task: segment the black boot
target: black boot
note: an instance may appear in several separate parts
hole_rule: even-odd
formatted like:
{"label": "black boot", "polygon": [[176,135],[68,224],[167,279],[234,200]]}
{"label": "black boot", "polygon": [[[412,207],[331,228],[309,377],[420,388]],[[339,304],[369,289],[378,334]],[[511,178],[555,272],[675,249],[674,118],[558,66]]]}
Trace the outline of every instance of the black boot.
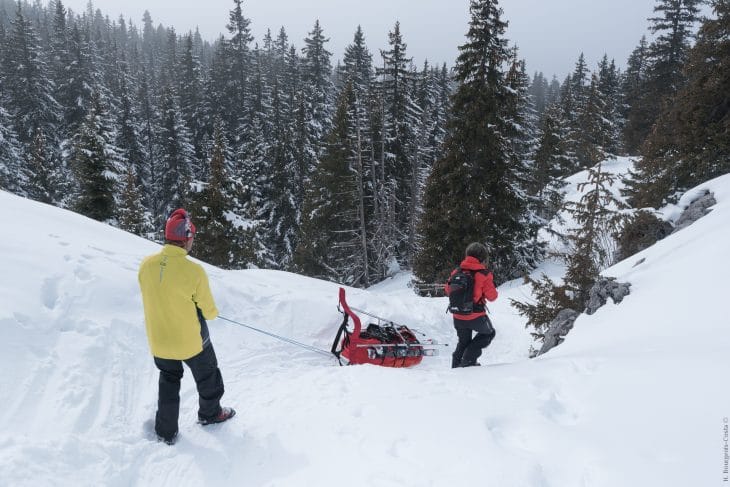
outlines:
{"label": "black boot", "polygon": [[451,368],[457,368],[461,367],[461,358],[454,355],[452,355],[452,361]]}
{"label": "black boot", "polygon": [[198,423],[204,426],[214,424],[225,422],[235,416],[236,412],[233,408],[227,407],[223,407],[219,413],[219,414],[212,418],[203,418],[199,416]]}
{"label": "black boot", "polygon": [[178,433],[176,432],[171,436],[166,438],[158,434],[157,435],[157,440],[171,446],[175,444],[177,440],[177,437]]}

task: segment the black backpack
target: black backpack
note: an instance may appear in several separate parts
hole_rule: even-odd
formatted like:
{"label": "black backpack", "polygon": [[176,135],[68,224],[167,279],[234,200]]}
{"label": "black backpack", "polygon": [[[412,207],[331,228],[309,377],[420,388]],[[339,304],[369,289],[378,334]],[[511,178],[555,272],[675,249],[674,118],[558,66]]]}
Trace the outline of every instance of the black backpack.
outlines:
{"label": "black backpack", "polygon": [[[467,315],[475,312],[484,311],[484,306],[476,304],[473,300],[474,286],[474,272],[460,268],[454,273],[448,281],[449,287],[449,304],[448,311],[454,314],[461,315]],[[486,274],[485,271],[479,270],[478,272]]]}

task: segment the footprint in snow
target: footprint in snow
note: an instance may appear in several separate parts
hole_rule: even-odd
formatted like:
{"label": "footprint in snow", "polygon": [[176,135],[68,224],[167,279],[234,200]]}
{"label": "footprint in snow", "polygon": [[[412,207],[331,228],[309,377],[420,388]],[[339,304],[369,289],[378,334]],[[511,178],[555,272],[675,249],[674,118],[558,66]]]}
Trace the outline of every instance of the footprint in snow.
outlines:
{"label": "footprint in snow", "polygon": [[41,300],[44,306],[49,309],[54,309],[57,303],[58,299],[58,289],[60,278],[58,277],[52,277],[44,280],[41,289]]}
{"label": "footprint in snow", "polygon": [[578,414],[569,407],[565,401],[561,399],[557,393],[551,392],[548,398],[544,401],[540,407],[540,410],[546,418],[558,424],[565,426],[577,424]]}
{"label": "footprint in snow", "polygon": [[93,278],[91,274],[84,268],[80,266],[75,269],[75,275],[78,280],[82,282],[87,282],[91,280]]}

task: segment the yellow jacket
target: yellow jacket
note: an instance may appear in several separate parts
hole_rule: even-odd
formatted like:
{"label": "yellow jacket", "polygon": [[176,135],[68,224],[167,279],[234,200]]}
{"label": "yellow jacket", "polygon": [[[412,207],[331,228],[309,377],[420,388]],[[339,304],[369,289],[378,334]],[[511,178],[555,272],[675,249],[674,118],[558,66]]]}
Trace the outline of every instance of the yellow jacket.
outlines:
{"label": "yellow jacket", "polygon": [[198,309],[204,318],[209,320],[217,317],[218,312],[209,287],[208,278],[202,266],[187,259],[187,253],[185,249],[171,245],[165,245],[160,253],[145,258],[140,267],[138,277],[143,299],[147,336],[151,351],[155,357],[167,359],[184,360],[192,357],[201,352],[208,339],[207,325],[198,317]]}

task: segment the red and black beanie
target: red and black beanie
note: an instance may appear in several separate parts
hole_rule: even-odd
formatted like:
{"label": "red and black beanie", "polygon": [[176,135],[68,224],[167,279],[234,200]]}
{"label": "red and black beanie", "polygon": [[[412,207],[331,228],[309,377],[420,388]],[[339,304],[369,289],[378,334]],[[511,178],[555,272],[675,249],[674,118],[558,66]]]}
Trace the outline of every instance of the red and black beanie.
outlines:
{"label": "red and black beanie", "polygon": [[195,225],[193,224],[187,211],[181,208],[174,211],[167,220],[165,228],[165,239],[171,241],[182,242],[186,242],[194,236],[196,231]]}

